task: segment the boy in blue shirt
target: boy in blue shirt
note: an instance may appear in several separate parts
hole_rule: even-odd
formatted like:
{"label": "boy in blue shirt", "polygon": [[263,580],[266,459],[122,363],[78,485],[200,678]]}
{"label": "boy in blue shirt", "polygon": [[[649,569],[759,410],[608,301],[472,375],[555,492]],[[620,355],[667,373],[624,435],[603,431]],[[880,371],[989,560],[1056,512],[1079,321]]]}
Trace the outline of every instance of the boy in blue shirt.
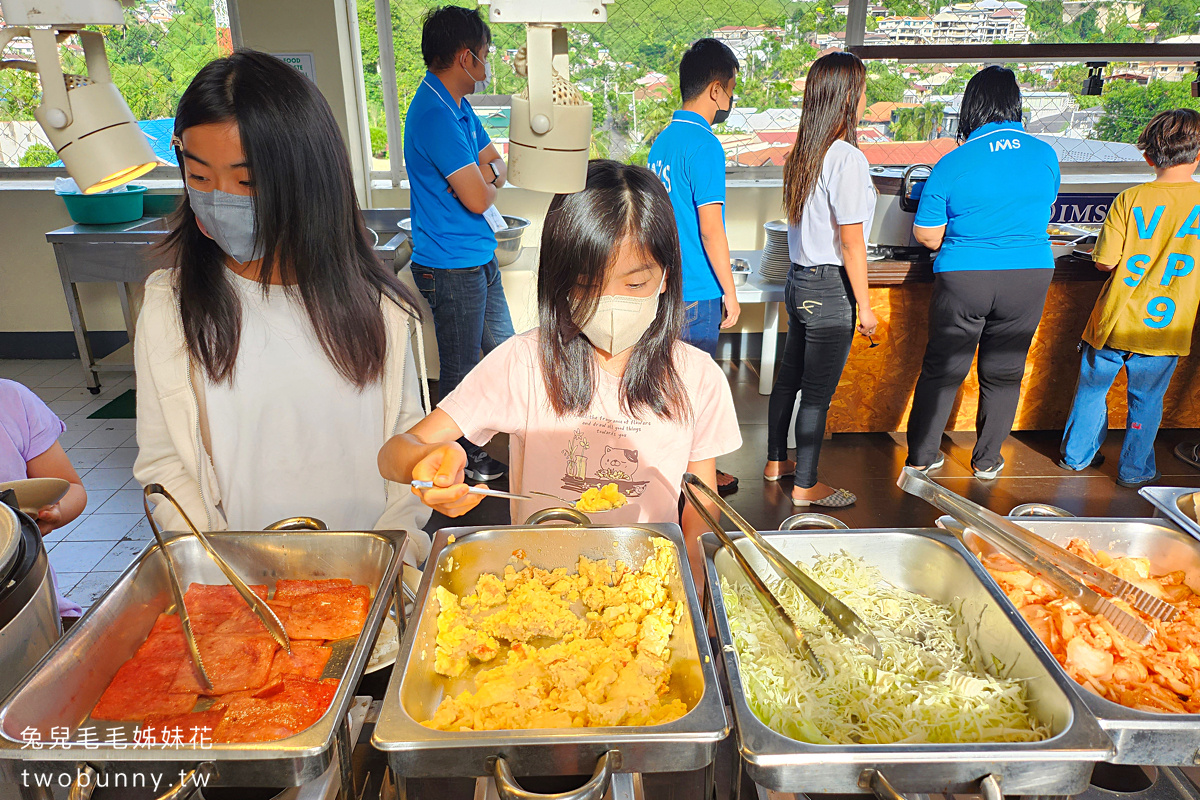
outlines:
{"label": "boy in blue shirt", "polygon": [[733,281],[723,213],[725,198],[725,158],[722,145],[712,131],[712,125],[724,122],[732,109],[738,62],[730,48],[715,39],[700,39],[683,55],[680,65],[680,88],[683,100],[682,109],[674,113],[671,123],[657,136],[648,156],[648,167],[660,178],[670,195],[679,232],[683,269],[683,298],[688,312],[682,339],[715,357],[719,330],[735,325],[740,314]]}
{"label": "boy in blue shirt", "polygon": [[[423,23],[421,50],[428,71],[415,93],[405,121],[404,158],[411,185],[412,271],[415,283],[431,307],[439,353],[441,396],[446,397],[482,357],[514,334],[495,255],[496,237],[484,213],[493,207],[499,188],[505,184],[507,167],[464,95],[484,91],[491,77],[487,57],[491,42],[490,30],[475,9],[447,5],[430,11]],[[485,482],[502,476],[507,467],[464,438],[461,443],[468,454],[467,478]]]}
{"label": "boy in blue shirt", "polygon": [[1156,180],[1123,191],[1112,203],[1093,255],[1097,269],[1113,272],[1097,300],[1082,337],[1079,381],[1063,441],[1061,467],[1075,471],[1101,464],[1099,449],[1108,431],[1107,394],[1117,374],[1124,368],[1128,378],[1128,407],[1127,428],[1119,459],[1117,484],[1133,489],[1159,479],[1154,456],[1154,443],[1163,412],[1163,401],[1179,356],[1189,354],[1200,297],[1200,275],[1194,267],[1200,256],[1200,184],[1192,178],[1200,160],[1200,113],[1186,108],[1158,113],[1141,133],[1137,144],[1156,173]]}
{"label": "boy in blue shirt", "polygon": [[[732,276],[731,262],[724,221],[725,183],[725,157],[722,145],[712,131],[712,125],[724,122],[732,109],[738,62],[728,45],[707,37],[694,43],[680,60],[680,87],[683,103],[668,126],[656,137],[648,156],[648,167],[661,179],[671,199],[679,232],[683,272],[683,297],[687,311],[681,339],[715,357],[720,330],[734,326],[741,315]],[[718,487],[723,495],[736,489],[737,479],[718,470]]]}

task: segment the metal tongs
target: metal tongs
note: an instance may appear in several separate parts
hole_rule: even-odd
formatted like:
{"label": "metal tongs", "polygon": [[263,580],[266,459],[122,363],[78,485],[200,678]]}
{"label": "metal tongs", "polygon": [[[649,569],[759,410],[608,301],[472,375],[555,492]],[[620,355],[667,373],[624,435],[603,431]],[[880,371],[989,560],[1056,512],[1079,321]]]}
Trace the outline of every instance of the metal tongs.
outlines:
{"label": "metal tongs", "polygon": [[[878,641],[859,617],[850,608],[784,556],[733,508],[694,474],[685,473],[683,487],[685,494],[705,522],[721,540],[723,545],[733,553],[737,550],[728,536],[695,495],[693,489],[700,491],[724,513],[744,535],[751,540],[780,577],[795,584],[833,624],[841,633],[857,643],[877,660],[882,659],[882,650]],[[747,575],[755,575],[753,570],[738,552],[734,557]],[[794,625],[788,617],[789,624]]]}
{"label": "metal tongs", "polygon": [[171,503],[210,556],[263,624],[272,638],[291,655],[290,640],[281,622],[265,601],[259,598],[215,550],[206,536],[195,526],[186,513],[168,491],[162,485],[154,483],[144,486],[143,501],[146,515],[167,566],[169,579],[190,655],[205,688],[212,689],[213,685],[204,667],[184,599],[184,593],[164,540],[149,507],[148,498],[157,493]]}
{"label": "metal tongs", "polygon": [[[904,467],[896,484],[904,491],[925,500],[954,518],[958,525],[943,525],[951,532],[961,537],[968,527],[979,536],[1034,574],[1050,583],[1088,612],[1105,617],[1124,636],[1144,646],[1154,637],[1154,630],[1069,574],[1068,568],[1089,579],[1096,567],[1057,546],[1047,547],[1050,543],[999,515],[968,500],[938,484],[923,473],[910,467]],[[1068,559],[1059,560],[1061,555],[1059,550],[1089,566],[1086,575],[1075,562]],[[1110,581],[1123,581],[1109,572]],[[1130,584],[1130,590],[1145,593]]]}
{"label": "metal tongs", "polygon": [[702,519],[734,559],[750,583],[753,590],[774,628],[791,651],[805,658],[824,680],[829,675],[808,642],[804,631],[770,590],[718,522],[700,502],[693,489],[685,482],[682,487],[686,496]]}

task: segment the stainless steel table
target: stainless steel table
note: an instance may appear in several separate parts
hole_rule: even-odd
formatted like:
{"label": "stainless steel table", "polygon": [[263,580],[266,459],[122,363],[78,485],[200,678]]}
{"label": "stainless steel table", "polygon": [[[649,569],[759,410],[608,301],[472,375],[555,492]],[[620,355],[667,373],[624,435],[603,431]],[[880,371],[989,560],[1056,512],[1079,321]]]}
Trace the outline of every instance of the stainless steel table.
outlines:
{"label": "stainless steel table", "polygon": [[740,258],[748,261],[752,271],[746,283],[737,288],[737,298],[740,305],[764,303],[763,322],[763,336],[761,352],[759,390],[760,395],[769,395],[773,386],[780,322],[780,303],[784,301],[784,284],[763,281],[759,274],[762,251],[731,251],[731,258]]}
{"label": "stainless steel table", "polygon": [[[167,232],[164,218],[144,218],[133,222],[113,225],[72,225],[47,233],[46,237],[53,247],[79,353],[89,391],[96,395],[100,389],[99,373],[108,371],[129,372],[133,370],[132,347],[136,317],[134,309],[141,285],[153,267],[152,246],[162,241]],[[78,283],[116,282],[129,343],[103,359],[95,359],[87,334],[87,329],[79,301]],[[131,293],[136,301],[131,303]]]}
{"label": "stainless steel table", "polygon": [[[151,271],[165,263],[152,247],[162,242],[168,231],[165,217],[153,217],[116,225],[72,225],[47,233],[45,238],[53,246],[65,297],[88,389],[93,394],[100,392],[100,372],[133,372],[132,345],[142,285]],[[106,357],[96,360],[91,347],[77,289],[78,283],[116,282],[129,343]],[[374,251],[395,269],[405,263],[395,264],[397,253],[405,244],[408,237],[397,229],[399,220],[408,216],[408,209],[372,209],[364,211],[365,222],[379,237]]]}

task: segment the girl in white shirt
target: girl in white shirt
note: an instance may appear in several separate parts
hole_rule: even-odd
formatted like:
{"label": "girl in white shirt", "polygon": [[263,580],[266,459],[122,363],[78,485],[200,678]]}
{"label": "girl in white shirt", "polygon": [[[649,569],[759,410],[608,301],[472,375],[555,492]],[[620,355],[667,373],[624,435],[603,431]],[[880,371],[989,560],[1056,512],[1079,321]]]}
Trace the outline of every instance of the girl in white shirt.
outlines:
{"label": "girl in white shirt", "polygon": [[[791,266],[785,289],[790,328],[769,403],[767,480],[775,481],[793,472],[795,481],[790,498],[795,506],[845,507],[857,501],[853,493],[818,482],[817,467],[828,408],[849,354],[854,331],[871,336],[878,324],[871,309],[867,283],[866,240],[874,213],[875,197],[867,160],[857,147],[856,128],[865,108],[866,67],[855,55],[838,52],[817,59],[808,73],[798,137],[784,170],[784,202],[789,222],[788,237]],[[795,462],[787,458],[788,430],[798,391],[801,399],[795,427],[797,451]]]}
{"label": "girl in white shirt", "polygon": [[[195,524],[207,529],[257,530],[288,516],[312,515],[335,530],[402,529],[418,531],[429,515],[410,493],[381,479],[373,458],[382,442],[425,416],[411,338],[419,333],[419,313],[413,296],[377,258],[355,197],[349,159],[331,111],[313,83],[271,56],[246,50],[206,65],[182,96],[175,120],[174,145],[188,189],[164,246],[174,265],[150,276],[136,339],[138,457],[133,471],[141,484],[163,483]],[[183,529],[183,522],[168,503],[159,502],[154,514],[166,529]]]}

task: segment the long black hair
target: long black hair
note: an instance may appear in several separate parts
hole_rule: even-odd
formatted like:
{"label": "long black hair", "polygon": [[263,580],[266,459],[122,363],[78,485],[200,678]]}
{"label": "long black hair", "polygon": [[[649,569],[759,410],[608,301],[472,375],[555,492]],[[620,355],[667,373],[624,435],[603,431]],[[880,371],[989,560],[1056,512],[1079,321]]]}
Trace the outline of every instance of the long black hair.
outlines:
{"label": "long black hair", "polygon": [[815,190],[822,172],[825,156],[834,142],[840,139],[857,148],[858,105],[866,84],[866,67],[858,57],[850,53],[834,52],[817,59],[808,71],[796,142],[786,160],[783,172],[784,207],[790,224],[799,224],[806,203]]}
{"label": "long black hair", "polygon": [[1014,72],[1010,69],[993,64],[977,72],[968,82],[961,104],[957,139],[960,143],[966,140],[972,132],[986,124],[997,122],[1022,122],[1022,100],[1019,86]]}
{"label": "long black hair", "polygon": [[629,237],[646,258],[664,269],[665,290],[659,295],[657,317],[633,348],[620,385],[622,409],[636,418],[647,411],[663,419],[690,419],[691,407],[673,357],[684,319],[680,248],[671,201],[659,179],[647,169],[610,160],[592,160],[589,165],[585,189],[577,193],[556,195],[549,206],[542,235],[538,285],[540,363],[550,403],[557,415],[584,414],[592,404],[598,366],[593,346],[582,333],[577,321],[587,321],[596,310],[608,272],[623,242]]}
{"label": "long black hair", "polygon": [[[191,127],[213,123],[236,123],[253,184],[258,252],[263,254],[259,280],[265,292],[276,274],[301,299],[322,348],[339,373],[359,388],[380,379],[386,359],[387,337],[381,299],[385,295],[419,318],[416,299],[378,259],[355,195],[349,157],[330,108],[312,82],[274,57],[245,49],[212,62],[201,69],[181,97],[175,119],[176,158],[184,171],[181,137]],[[232,382],[241,334],[241,308],[227,273],[225,252],[199,229],[186,192],[163,245],[177,268],[177,292],[188,349],[213,382]]]}

